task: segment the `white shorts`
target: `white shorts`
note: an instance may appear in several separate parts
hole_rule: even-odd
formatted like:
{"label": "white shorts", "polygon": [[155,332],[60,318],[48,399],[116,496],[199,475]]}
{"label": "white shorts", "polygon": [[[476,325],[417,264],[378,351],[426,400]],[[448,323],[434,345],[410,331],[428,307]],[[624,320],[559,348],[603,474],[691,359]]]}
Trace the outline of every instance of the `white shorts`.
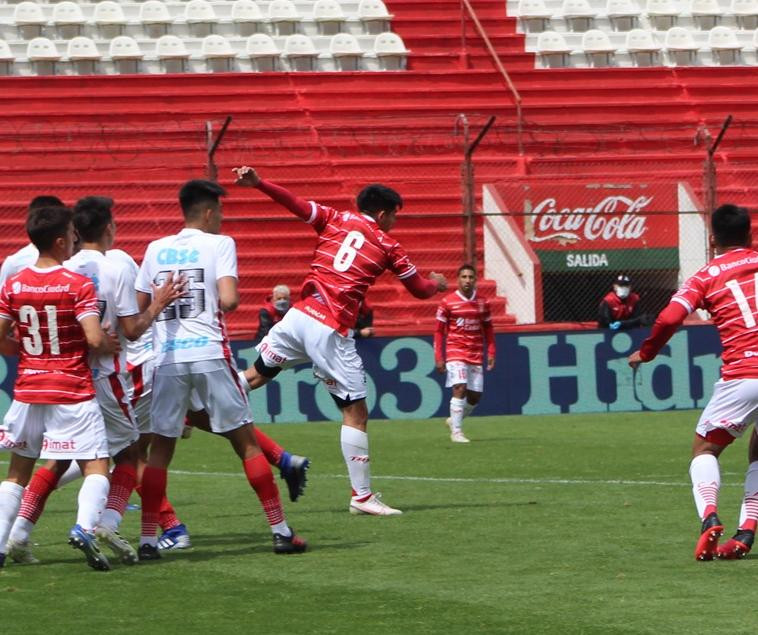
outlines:
{"label": "white shorts", "polygon": [[466,384],[468,390],[481,393],[483,390],[483,370],[482,365],[469,364],[461,361],[452,361],[446,363],[447,374],[445,387],[450,387],[462,384]]}
{"label": "white shorts", "polygon": [[282,320],[276,323],[256,348],[259,352],[266,366],[286,368],[303,363],[312,362],[314,375],[323,382],[330,393],[342,399],[358,400],[366,397],[367,391],[366,376],[361,358],[357,352],[354,339],[350,336],[343,336],[332,328],[310,317],[296,308],[287,312]]}
{"label": "white shorts", "polygon": [[103,415],[110,456],[113,457],[137,441],[139,437],[135,416],[130,403],[126,382],[123,375],[115,373],[109,376],[103,377],[95,381],[96,398]]}
{"label": "white shorts", "polygon": [[240,384],[237,370],[233,362],[221,359],[161,365],[154,372],[152,401],[150,413],[152,432],[166,437],[179,438],[183,432],[187,409],[204,409],[209,415],[211,430],[216,433],[225,433],[253,422],[246,395]]}
{"label": "white shorts", "polygon": [[696,433],[700,436],[722,445],[719,441],[719,436],[728,443],[730,439],[723,436],[725,431],[733,438],[739,438],[754,423],[758,420],[758,379],[741,379],[727,380],[719,379],[714,385],[713,394],[701,415],[696,428]]}
{"label": "white shorts", "polygon": [[144,434],[150,433],[150,410],[152,398],[152,388],[154,368],[154,361],[151,359],[134,368],[124,375],[126,382],[131,405],[134,412],[139,433]]}
{"label": "white shorts", "polygon": [[32,458],[67,460],[107,458],[109,455],[104,422],[99,405],[95,399],[72,404],[31,404],[20,402],[14,400],[6,413],[3,424],[0,428],[0,450],[9,450],[21,456]]}

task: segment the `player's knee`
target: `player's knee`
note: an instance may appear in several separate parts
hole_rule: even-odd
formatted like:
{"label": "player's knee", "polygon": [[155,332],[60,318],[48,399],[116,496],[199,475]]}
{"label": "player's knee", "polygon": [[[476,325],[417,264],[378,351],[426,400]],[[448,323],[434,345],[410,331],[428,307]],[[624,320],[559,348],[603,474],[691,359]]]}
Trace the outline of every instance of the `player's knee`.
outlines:
{"label": "player's knee", "polygon": [[481,397],[481,393],[479,392],[468,390],[466,393],[466,398],[469,404],[473,405],[477,405],[479,402]]}
{"label": "player's knee", "polygon": [[365,396],[357,399],[352,399],[349,394],[344,398],[338,396],[330,393],[330,395],[339,409],[343,410],[349,406],[356,404],[362,401],[365,401]]}
{"label": "player's knee", "polygon": [[259,374],[267,379],[271,379],[275,377],[280,373],[282,369],[277,366],[268,366],[264,363],[263,359],[260,355],[255,362],[254,367]]}

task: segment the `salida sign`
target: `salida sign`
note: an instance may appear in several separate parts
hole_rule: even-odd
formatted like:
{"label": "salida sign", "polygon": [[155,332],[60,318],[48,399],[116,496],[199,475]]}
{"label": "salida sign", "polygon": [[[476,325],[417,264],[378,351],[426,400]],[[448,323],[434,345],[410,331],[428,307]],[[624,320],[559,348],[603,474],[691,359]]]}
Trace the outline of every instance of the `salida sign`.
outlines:
{"label": "salida sign", "polygon": [[582,269],[658,269],[678,266],[678,210],[677,187],[674,183],[606,185],[600,184],[520,183],[515,185],[500,185],[498,189],[510,213],[518,215],[526,238],[540,258],[544,271],[562,271]]}

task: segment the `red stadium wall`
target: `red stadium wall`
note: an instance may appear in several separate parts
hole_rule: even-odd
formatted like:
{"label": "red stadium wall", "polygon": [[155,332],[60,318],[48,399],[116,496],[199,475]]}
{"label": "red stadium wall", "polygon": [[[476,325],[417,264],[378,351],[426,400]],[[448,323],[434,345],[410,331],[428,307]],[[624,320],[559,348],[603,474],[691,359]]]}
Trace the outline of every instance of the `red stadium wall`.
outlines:
{"label": "red stadium wall", "polygon": [[[179,225],[176,191],[182,180],[204,175],[205,121],[220,123],[227,114],[234,119],[217,157],[222,184],[231,183],[230,167],[245,162],[256,165],[264,175],[305,196],[333,206],[349,206],[362,183],[380,181],[397,188],[407,200],[402,219],[394,232],[424,271],[437,270],[451,276],[463,259],[460,176],[462,138],[453,134],[456,115],[464,112],[477,127],[491,114],[499,119],[476,154],[477,186],[514,175],[573,176],[649,175],[652,171],[700,186],[704,151],[693,146],[694,131],[701,122],[714,127],[729,113],[735,114],[737,126],[718,157],[722,198],[750,204],[758,179],[753,163],[758,132],[756,68],[685,68],[537,70],[501,0],[476,0],[472,3],[523,98],[525,154],[517,153],[515,105],[469,21],[462,46],[460,2],[388,1],[394,28],[412,51],[406,73],[296,73],[228,75],[2,78],[0,84],[3,120],[0,126],[0,229],[6,238],[0,257],[24,243],[20,229],[24,205],[35,193],[50,192],[69,202],[84,194],[110,194],[118,201],[119,246],[140,256],[148,240]],[[298,284],[309,261],[313,240],[310,231],[263,198],[231,188],[225,208],[227,231],[239,240],[243,304],[232,322],[233,331],[255,331],[256,308],[274,283]],[[433,324],[433,303],[414,301],[386,276],[371,294],[380,333],[430,332]],[[497,326],[512,324],[503,298],[496,303]]]}

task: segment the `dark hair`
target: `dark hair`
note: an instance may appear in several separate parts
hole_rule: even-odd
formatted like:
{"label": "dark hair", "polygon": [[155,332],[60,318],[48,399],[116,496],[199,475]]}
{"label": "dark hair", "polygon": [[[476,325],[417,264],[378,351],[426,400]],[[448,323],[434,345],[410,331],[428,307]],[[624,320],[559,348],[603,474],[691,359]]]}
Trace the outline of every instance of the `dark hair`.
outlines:
{"label": "dark hair", "polygon": [[749,213],[746,208],[737,206],[732,204],[726,204],[717,208],[713,213],[711,217],[711,227],[714,239],[717,245],[724,247],[731,246],[741,246],[746,245],[749,241],[751,227]]}
{"label": "dark hair", "polygon": [[29,214],[26,224],[27,233],[31,242],[41,252],[50,250],[57,238],[65,236],[72,221],[72,213],[70,209],[62,206],[34,208]]}
{"label": "dark hair", "polygon": [[87,242],[96,242],[100,240],[106,228],[112,221],[112,210],[113,200],[109,198],[100,196],[89,196],[81,199],[76,203],[73,209],[73,219],[74,225],[82,241]]}
{"label": "dark hair", "polygon": [[369,184],[361,190],[357,197],[357,206],[360,211],[373,215],[379,213],[380,211],[391,212],[402,208],[403,204],[401,196],[394,190],[386,186],[379,184]]}
{"label": "dark hair", "polygon": [[473,272],[475,277],[476,277],[477,273],[475,268],[473,265],[466,263],[459,267],[456,273],[456,276],[458,276],[464,271],[469,270]]}
{"label": "dark hair", "polygon": [[221,196],[226,196],[226,190],[215,182],[205,180],[197,179],[188,181],[180,190],[179,195],[180,204],[185,218],[192,218],[203,210],[198,208],[203,205],[207,206],[209,204],[217,205]]}
{"label": "dark hair", "polygon": [[28,206],[28,213],[35,209],[46,207],[65,207],[64,203],[56,196],[48,195],[40,195],[32,199]]}

